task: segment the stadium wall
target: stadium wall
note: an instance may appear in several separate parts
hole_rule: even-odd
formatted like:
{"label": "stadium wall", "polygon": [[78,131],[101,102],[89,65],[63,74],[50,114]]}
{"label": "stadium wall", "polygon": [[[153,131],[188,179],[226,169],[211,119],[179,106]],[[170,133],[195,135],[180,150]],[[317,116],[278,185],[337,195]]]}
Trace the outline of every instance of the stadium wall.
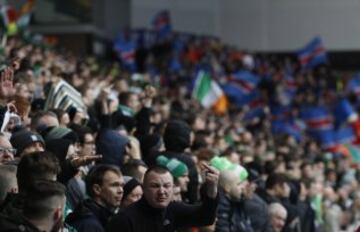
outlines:
{"label": "stadium wall", "polygon": [[131,0],[131,26],[136,27],[149,27],[152,16],[158,11],[164,9],[170,9],[175,30],[219,36],[223,40],[242,49],[267,52],[272,51],[280,52],[294,50],[302,46],[315,36],[321,36],[327,49],[334,51],[341,51],[360,50],[360,28],[359,24],[360,18],[360,0],[354,0],[256,0],[142,0]]}

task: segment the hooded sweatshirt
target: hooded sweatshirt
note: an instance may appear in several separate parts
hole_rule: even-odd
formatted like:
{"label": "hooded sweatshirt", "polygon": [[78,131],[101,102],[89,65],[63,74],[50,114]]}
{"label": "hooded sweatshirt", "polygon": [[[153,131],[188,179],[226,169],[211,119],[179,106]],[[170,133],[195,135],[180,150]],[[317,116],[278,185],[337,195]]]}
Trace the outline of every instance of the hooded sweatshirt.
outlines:
{"label": "hooded sweatshirt", "polygon": [[103,156],[102,161],[102,163],[107,164],[109,164],[117,166],[121,168],[122,167],[124,158],[126,145],[129,143],[129,139],[126,137],[117,132],[116,130],[106,129],[101,132],[96,139],[96,142],[97,154],[101,154]]}

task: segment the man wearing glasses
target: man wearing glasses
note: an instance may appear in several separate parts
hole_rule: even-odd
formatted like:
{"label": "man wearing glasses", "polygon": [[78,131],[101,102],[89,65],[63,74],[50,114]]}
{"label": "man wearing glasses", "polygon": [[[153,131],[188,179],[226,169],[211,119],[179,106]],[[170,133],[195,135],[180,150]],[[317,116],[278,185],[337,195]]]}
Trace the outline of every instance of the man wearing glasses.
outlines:
{"label": "man wearing glasses", "polygon": [[14,156],[16,152],[16,149],[13,148],[10,142],[4,134],[0,133],[0,164],[3,164],[11,161],[14,160]]}

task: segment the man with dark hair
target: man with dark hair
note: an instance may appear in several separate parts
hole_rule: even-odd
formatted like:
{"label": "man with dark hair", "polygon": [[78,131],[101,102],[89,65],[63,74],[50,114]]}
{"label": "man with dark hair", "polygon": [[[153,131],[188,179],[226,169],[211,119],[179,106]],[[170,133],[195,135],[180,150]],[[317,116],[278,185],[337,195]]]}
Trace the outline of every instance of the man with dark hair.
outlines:
{"label": "man with dark hair", "polygon": [[255,192],[258,187],[258,184],[262,181],[260,175],[256,170],[251,168],[247,168],[249,175],[244,191],[244,208],[246,213],[249,217],[254,231],[258,231],[265,232],[271,231],[270,220],[267,203],[261,198]]}
{"label": "man with dark hair", "polygon": [[[67,183],[67,200],[70,204],[73,209],[82,201],[86,198],[86,194],[84,177],[86,176],[91,168],[95,164],[91,163],[90,164],[81,166],[78,169],[77,173]],[[75,157],[80,157],[82,158],[91,156],[95,156],[96,154],[95,140],[90,128],[76,124],[72,124],[71,129],[77,134],[78,140],[77,147],[76,145],[77,151]]]}
{"label": "man with dark hair", "polygon": [[[19,225],[24,223],[21,214],[24,208],[24,200],[26,195],[29,191],[34,186],[36,181],[41,180],[50,180],[55,181],[58,173],[60,172],[59,164],[56,157],[52,154],[48,152],[37,152],[30,155],[22,157],[18,166],[16,175],[18,184],[19,194],[8,194],[7,197],[0,207],[0,213],[1,223],[5,223]],[[10,220],[9,219],[10,214],[11,215]]]}
{"label": "man with dark hair", "polygon": [[66,222],[73,227],[79,232],[86,232],[97,231],[95,232],[105,231],[105,227],[109,219],[120,206],[122,198],[124,181],[121,172],[116,166],[108,165],[99,165],[91,169],[86,179],[86,185],[87,193],[90,198],[82,202],[74,211],[74,212],[67,217]]}
{"label": "man with dark hair", "polygon": [[95,139],[90,128],[85,126],[81,126],[76,124],[74,124],[69,127],[77,134],[78,138],[79,147],[79,156],[94,155],[96,154]]}
{"label": "man with dark hair", "polygon": [[286,224],[284,230],[289,232],[292,231],[297,231],[300,221],[299,214],[298,210],[296,206],[290,202],[290,184],[288,178],[284,174],[280,173],[274,173],[269,175],[266,181],[265,186],[265,191],[259,193],[260,197],[268,204],[275,203],[280,203],[286,208],[287,214]]}
{"label": "man with dark hair", "polygon": [[22,157],[19,163],[16,176],[17,176],[19,191],[19,193],[26,192],[28,188],[32,186],[35,180],[56,180],[58,175],[61,171],[59,162],[55,155],[49,152],[45,151],[43,152],[35,152],[30,155]]}
{"label": "man with dark hair", "polygon": [[274,173],[275,174],[270,174],[266,181],[265,186],[266,189],[264,193],[263,191],[260,196],[269,204],[274,202],[278,202],[283,198],[288,198],[290,194],[290,187],[288,183],[288,179],[284,174]]}
{"label": "man with dark hair", "polygon": [[219,172],[205,163],[202,167],[205,180],[205,184],[201,190],[203,203],[195,205],[190,205],[180,202],[173,202],[173,191],[174,181],[172,176],[168,169],[157,166],[150,168],[145,174],[143,186],[144,193],[142,199],[134,203],[122,211],[117,215],[113,217],[108,226],[108,232],[116,232],[120,230],[123,232],[140,232],[175,231],[180,228],[186,228],[196,226],[203,226],[212,224],[215,220],[218,196],[217,188]]}
{"label": "man with dark hair", "polygon": [[27,193],[24,197],[24,203],[21,214],[14,215],[10,214],[5,215],[3,214],[0,215],[0,231],[45,231],[58,232],[62,228],[63,222],[63,212],[65,205],[65,187],[61,184],[55,181],[43,180],[39,180],[34,182],[32,186],[28,189]]}
{"label": "man with dark hair", "polygon": [[56,114],[54,112],[50,111],[39,111],[32,117],[31,124],[31,128],[33,131],[37,131],[38,133],[42,133],[42,131],[50,127],[58,127],[59,125],[59,121]]}
{"label": "man with dark hair", "polygon": [[135,93],[131,92],[121,92],[119,95],[119,107],[117,111],[113,113],[112,118],[113,122],[117,127],[120,125],[124,126],[129,134],[133,134],[135,128],[136,130],[136,136],[139,137],[143,136],[149,133],[150,123],[150,117],[152,102],[157,93],[155,88],[151,86],[146,86],[143,93],[142,99],[139,99],[139,95]]}

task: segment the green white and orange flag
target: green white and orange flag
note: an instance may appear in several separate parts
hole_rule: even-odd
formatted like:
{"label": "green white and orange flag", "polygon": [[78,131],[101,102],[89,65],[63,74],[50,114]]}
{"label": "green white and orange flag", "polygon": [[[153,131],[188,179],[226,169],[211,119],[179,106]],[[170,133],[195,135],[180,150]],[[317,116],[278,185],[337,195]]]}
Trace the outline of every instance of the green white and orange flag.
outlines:
{"label": "green white and orange flag", "polygon": [[199,71],[196,77],[195,83],[192,94],[193,98],[197,99],[201,104],[205,108],[211,108],[217,113],[222,114],[226,112],[228,108],[228,101],[223,91],[219,85],[215,81],[211,79],[210,75],[204,71]]}
{"label": "green white and orange flag", "polygon": [[13,6],[5,4],[1,5],[0,6],[0,19],[1,29],[5,30],[8,36],[9,35],[13,35],[17,34],[19,30],[26,28],[27,28],[30,23],[31,14],[32,14],[34,6],[35,0],[27,0],[22,6],[20,10],[15,9]]}
{"label": "green white and orange flag", "polygon": [[13,35],[17,33],[17,26],[16,22],[18,15],[17,11],[11,6],[6,5],[2,5],[1,7],[0,5],[0,15],[2,23],[2,25],[7,32],[8,35]]}

